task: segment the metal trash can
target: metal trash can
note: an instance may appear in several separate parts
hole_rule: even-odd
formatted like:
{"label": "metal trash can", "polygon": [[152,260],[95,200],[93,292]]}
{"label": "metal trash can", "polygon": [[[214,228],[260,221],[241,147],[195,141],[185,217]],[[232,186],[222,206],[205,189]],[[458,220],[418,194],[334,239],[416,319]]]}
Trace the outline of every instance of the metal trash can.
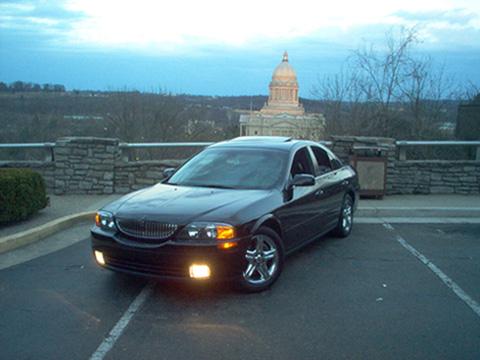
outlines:
{"label": "metal trash can", "polygon": [[387,153],[388,148],[379,146],[353,146],[353,153],[350,158],[350,164],[357,170],[360,188],[359,196],[366,197],[383,198],[386,192]]}

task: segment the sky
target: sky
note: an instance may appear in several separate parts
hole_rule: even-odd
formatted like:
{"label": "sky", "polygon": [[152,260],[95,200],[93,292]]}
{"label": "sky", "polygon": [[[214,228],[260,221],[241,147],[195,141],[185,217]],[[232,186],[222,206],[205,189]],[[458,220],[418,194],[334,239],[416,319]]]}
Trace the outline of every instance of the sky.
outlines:
{"label": "sky", "polygon": [[437,66],[443,66],[446,72],[460,82],[470,81],[480,86],[480,0],[366,0],[362,1],[268,0],[257,1],[179,0],[115,0],[0,0],[0,81],[11,82],[18,80],[39,83],[63,83],[68,89],[164,91],[204,95],[250,95],[267,94],[273,69],[280,62],[284,51],[288,49],[290,62],[297,72],[302,97],[312,97],[312,89],[321,77],[338,72],[352,51],[366,44],[372,44],[380,51],[384,43],[386,32],[404,27],[417,27],[420,41],[415,48],[418,54],[430,55]]}

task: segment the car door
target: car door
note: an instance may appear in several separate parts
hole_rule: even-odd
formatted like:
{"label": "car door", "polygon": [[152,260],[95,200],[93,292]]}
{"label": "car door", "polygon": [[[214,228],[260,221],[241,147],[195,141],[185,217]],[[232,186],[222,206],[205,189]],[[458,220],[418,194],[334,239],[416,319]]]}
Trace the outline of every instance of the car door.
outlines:
{"label": "car door", "polygon": [[344,197],[350,185],[351,179],[351,172],[348,166],[345,166],[330,150],[326,149],[328,155],[333,169],[334,175],[334,184],[335,188],[334,191],[336,195],[333,213],[338,217],[340,213],[343,203]]}
{"label": "car door", "polygon": [[315,199],[315,203],[317,207],[320,218],[316,221],[318,233],[323,233],[328,230],[337,223],[343,198],[343,190],[342,177],[339,173],[339,169],[332,162],[328,151],[319,146],[313,145],[309,147],[313,156],[316,175],[317,195]]}
{"label": "car door", "polygon": [[[316,231],[314,222],[316,218],[316,209],[314,205],[315,193],[317,189],[316,185],[308,186],[294,187],[286,198],[284,205],[277,210],[275,215],[279,218],[282,224],[284,232],[284,241],[287,252],[288,251],[315,237]],[[292,178],[297,174],[301,173],[314,175],[314,169],[312,160],[309,149],[305,146],[296,151],[290,166],[290,175]]]}

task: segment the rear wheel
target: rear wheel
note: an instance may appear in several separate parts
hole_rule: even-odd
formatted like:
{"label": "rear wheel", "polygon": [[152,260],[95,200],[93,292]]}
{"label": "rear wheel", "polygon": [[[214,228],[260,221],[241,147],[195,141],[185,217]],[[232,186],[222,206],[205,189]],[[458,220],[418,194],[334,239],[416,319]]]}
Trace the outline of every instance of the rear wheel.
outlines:
{"label": "rear wheel", "polygon": [[242,289],[249,292],[257,292],[265,290],[273,284],[277,279],[281,272],[283,267],[284,255],[283,247],[280,238],[276,232],[266,227],[262,227],[252,236],[252,240],[244,255],[246,264],[239,281],[239,284]]}
{"label": "rear wheel", "polygon": [[345,195],[340,215],[337,226],[333,232],[335,236],[342,237],[347,237],[351,232],[353,225],[353,200],[350,194]]}

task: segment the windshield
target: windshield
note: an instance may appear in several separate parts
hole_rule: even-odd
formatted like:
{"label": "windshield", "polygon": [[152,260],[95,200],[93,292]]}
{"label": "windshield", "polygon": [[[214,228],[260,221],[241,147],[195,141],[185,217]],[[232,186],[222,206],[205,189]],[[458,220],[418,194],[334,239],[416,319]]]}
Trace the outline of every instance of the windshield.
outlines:
{"label": "windshield", "polygon": [[173,175],[166,183],[171,184],[189,186],[197,186],[240,189],[269,189],[275,186],[281,179],[288,157],[288,153],[276,150],[256,149],[221,149],[217,148],[203,151],[188,162]]}

